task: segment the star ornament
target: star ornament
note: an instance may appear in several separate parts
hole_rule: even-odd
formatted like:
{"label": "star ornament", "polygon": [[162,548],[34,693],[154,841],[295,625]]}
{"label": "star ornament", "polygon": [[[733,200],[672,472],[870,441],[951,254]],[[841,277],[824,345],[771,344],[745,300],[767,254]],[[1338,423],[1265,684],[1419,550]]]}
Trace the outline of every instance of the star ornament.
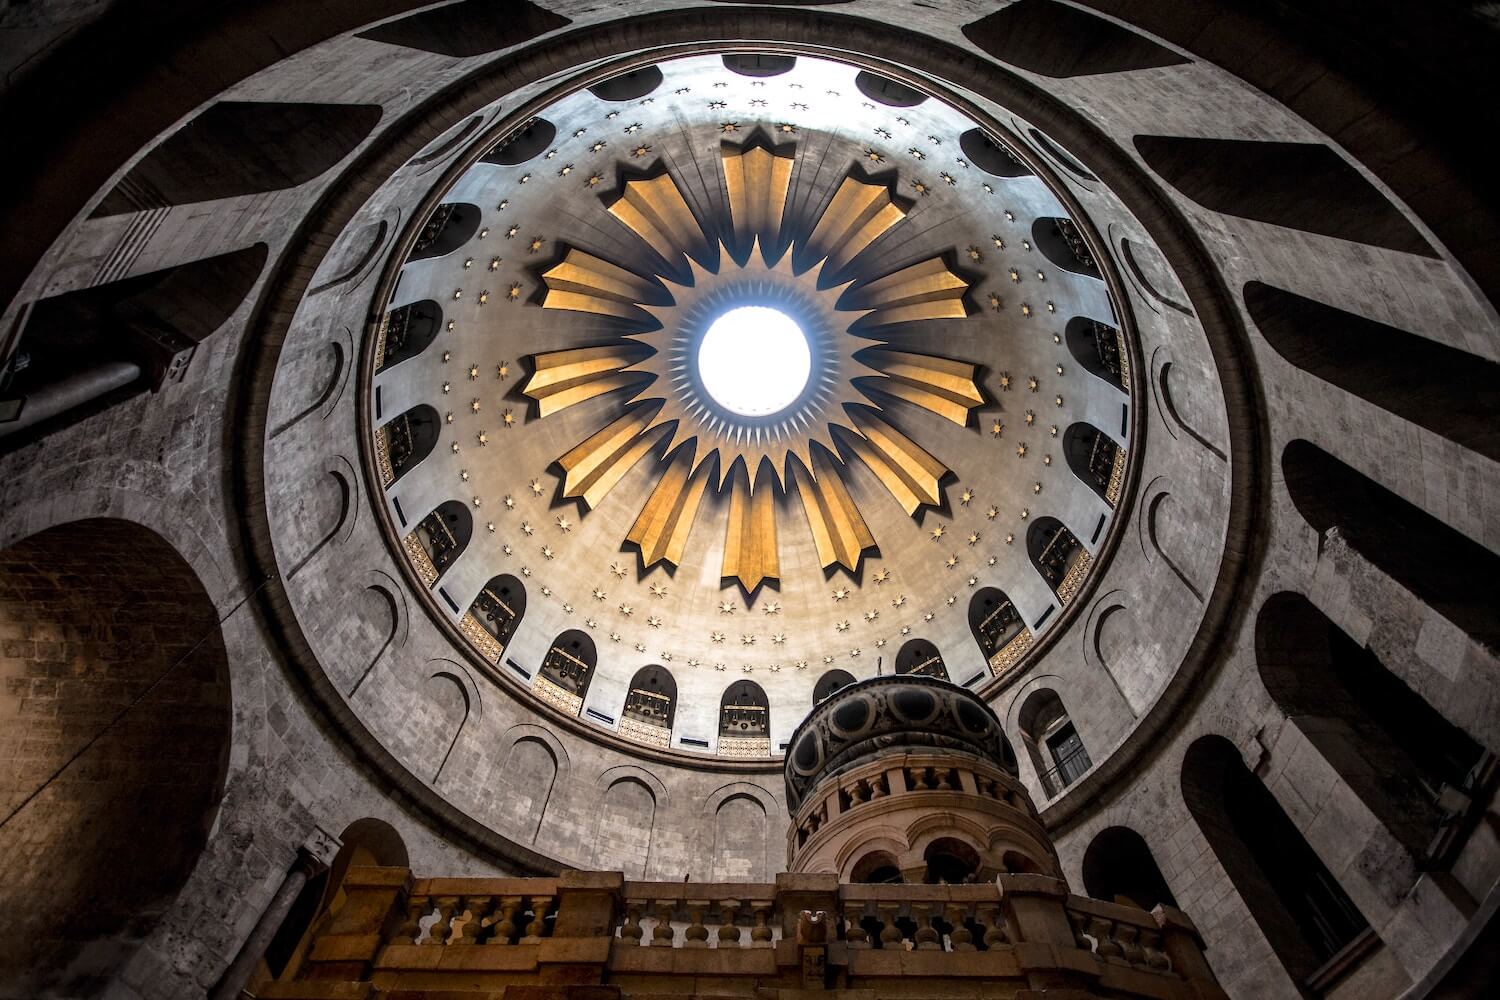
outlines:
{"label": "star ornament", "polygon": [[[846,483],[847,463],[858,458],[911,515],[944,504],[941,483],[950,469],[887,421],[887,407],[918,407],[966,427],[972,411],[985,402],[972,363],[893,349],[881,336],[892,325],[967,319],[969,284],[937,256],[889,273],[865,248],[904,221],[906,210],[890,185],[865,182],[859,176],[830,177],[829,199],[788,200],[794,156],[749,144],[722,156],[725,207],[701,223],[693,216],[671,172],[648,180],[630,179],[607,209],[652,251],[613,262],[576,247],[540,276],[546,289],[536,307],[588,313],[620,321],[624,331],[612,345],[541,353],[523,389],[543,417],[610,393],[618,403],[607,424],[557,459],[564,473],[562,496],[595,508],[634,464],[652,454],[659,483],[624,538],[639,550],[642,572],[661,562],[679,566],[704,491],[728,494],[731,520],[757,529],[730,532],[724,543],[722,576],[735,580],[747,595],[781,574],[775,536],[780,529],[771,496],[799,492],[821,566],[856,573],[875,540]],[[747,299],[793,315],[809,342],[812,369],[799,399],[774,414],[751,418],[729,411],[702,389],[694,367],[697,344],[714,318]],[[791,250],[772,256],[782,230],[806,233]],[[644,277],[624,266],[659,259],[658,273]],[[692,219],[681,225],[659,226],[649,220]]]}

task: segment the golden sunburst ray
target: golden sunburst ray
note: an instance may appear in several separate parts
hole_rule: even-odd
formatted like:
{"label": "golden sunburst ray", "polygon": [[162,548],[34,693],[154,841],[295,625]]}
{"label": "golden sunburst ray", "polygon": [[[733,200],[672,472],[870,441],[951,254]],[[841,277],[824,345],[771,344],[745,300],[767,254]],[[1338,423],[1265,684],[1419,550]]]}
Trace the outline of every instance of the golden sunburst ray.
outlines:
{"label": "golden sunburst ray", "polygon": [[[710,242],[670,174],[628,182],[609,210],[676,272],[646,277],[573,247],[545,273],[542,306],[610,317],[634,326],[614,344],[539,354],[524,390],[543,416],[622,389],[622,413],[558,460],[564,472],[564,495],[594,508],[636,462],[661,444],[660,477],[625,538],[639,549],[643,567],[680,560],[702,499],[709,487],[730,497],[722,572],[750,593],[779,574],[774,496],[797,490],[822,566],[855,572],[874,540],[844,481],[844,454],[857,456],[909,514],[941,504],[946,465],[879,416],[881,396],[923,408],[963,426],[983,400],[972,363],[894,349],[872,332],[889,325],[966,317],[968,283],[937,256],[861,282],[844,274],[864,250],[906,216],[887,186],[845,176],[797,250],[805,266],[798,272],[789,251],[770,261],[766,247],[780,244],[791,174],[792,156],[757,146],[722,153],[729,219],[718,228],[750,251],[741,265],[722,239]],[[813,354],[808,384],[796,402],[768,418],[747,418],[725,411],[701,388],[693,361],[698,340],[722,309],[747,302],[768,303],[796,316]]]}

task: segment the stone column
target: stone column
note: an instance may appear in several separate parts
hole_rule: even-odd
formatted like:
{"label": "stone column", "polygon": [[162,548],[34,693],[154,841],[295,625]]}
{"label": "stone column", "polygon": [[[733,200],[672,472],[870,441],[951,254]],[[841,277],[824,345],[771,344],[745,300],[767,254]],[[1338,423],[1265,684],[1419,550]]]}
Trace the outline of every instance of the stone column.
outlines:
{"label": "stone column", "polygon": [[236,1000],[309,879],[328,868],[342,845],[340,840],[316,826],[305,842],[298,848],[295,860],[269,904],[244,942],[236,956],[209,994],[209,1000]]}

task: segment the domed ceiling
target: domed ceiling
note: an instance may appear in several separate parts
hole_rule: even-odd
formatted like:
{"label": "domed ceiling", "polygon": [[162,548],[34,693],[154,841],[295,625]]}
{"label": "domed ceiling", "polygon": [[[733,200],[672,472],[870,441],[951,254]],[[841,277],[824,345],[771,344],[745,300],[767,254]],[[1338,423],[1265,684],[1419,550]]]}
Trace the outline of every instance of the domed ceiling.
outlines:
{"label": "domed ceiling", "polygon": [[[934,97],[848,65],[798,55],[711,55],[666,61],[564,96],[475,158],[446,190],[432,194],[432,217],[402,252],[369,357],[366,437],[386,500],[389,534],[438,614],[489,664],[555,707],[664,750],[707,751],[708,741],[671,729],[672,702],[690,699],[764,708],[764,687],[805,689],[805,705],[828,670],[859,677],[916,670],[973,686],[1019,668],[1038,635],[1065,622],[1118,506],[1130,451],[1131,343],[1113,306],[1091,230],[1034,171],[1024,143]],[[779,752],[764,726],[740,721],[746,738],[717,740],[719,755],[760,757]]]}

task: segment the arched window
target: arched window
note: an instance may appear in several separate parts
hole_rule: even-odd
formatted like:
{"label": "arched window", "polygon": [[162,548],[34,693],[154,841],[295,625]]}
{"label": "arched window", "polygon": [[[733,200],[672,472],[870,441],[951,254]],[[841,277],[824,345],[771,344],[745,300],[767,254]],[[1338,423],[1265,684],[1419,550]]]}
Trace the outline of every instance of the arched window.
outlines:
{"label": "arched window", "polygon": [[1111,326],[1083,316],[1074,316],[1067,322],[1064,332],[1065,344],[1076,362],[1085,370],[1123,392],[1129,389],[1128,357],[1120,331]]}
{"label": "arched window", "polygon": [[862,71],[857,74],[855,83],[860,92],[871,100],[890,107],[904,108],[917,106],[926,100],[926,95],[908,85],[868,71]]}
{"label": "arched window", "polygon": [[624,706],[620,733],[628,738],[665,749],[670,745],[677,693],[675,681],[670,672],[658,665],[649,665],[637,671],[630,683]]}
{"label": "arched window", "polygon": [[1086,893],[1092,897],[1149,910],[1160,904],[1176,907],[1176,902],[1145,840],[1131,828],[1116,826],[1107,828],[1094,837],[1085,852],[1082,863],[1082,872]]}
{"label": "arched window", "polygon": [[478,229],[480,222],[480,211],[477,206],[466,203],[445,203],[438,205],[418,235],[408,258],[408,262],[437,258],[452,252],[467,243]]}
{"label": "arched window", "polygon": [[1028,554],[1035,567],[1055,593],[1062,604],[1066,605],[1075,597],[1089,568],[1091,557],[1073,533],[1053,517],[1041,517],[1034,520],[1028,532],[1027,541]]}
{"label": "arched window", "polygon": [[860,859],[850,871],[849,882],[855,884],[901,884],[904,879],[896,859],[889,851],[872,851]]}
{"label": "arched window", "polygon": [[924,639],[913,639],[906,642],[899,650],[895,662],[895,673],[900,674],[918,674],[948,680],[949,676],[940,654],[934,644]]}
{"label": "arched window", "polygon": [[1262,680],[1275,702],[1369,808],[1426,868],[1445,867],[1459,846],[1471,797],[1478,793],[1475,765],[1486,755],[1482,747],[1390,672],[1370,650],[1357,644],[1302,595],[1281,592],[1270,597],[1262,607],[1256,626],[1256,657]]}
{"label": "arched window", "polygon": [[1035,220],[1032,227],[1032,240],[1035,246],[1052,265],[1073,273],[1095,278],[1102,278],[1099,266],[1076,224],[1070,219],[1063,217],[1040,217]]}
{"label": "arched window", "polygon": [[663,75],[660,69],[654,65],[640,68],[613,77],[588,89],[596,97],[602,100],[613,102],[619,102],[635,100],[647,96],[662,84]]}
{"label": "arched window", "polygon": [[404,547],[426,586],[433,586],[466,549],[472,534],[472,517],[466,505],[456,500],[449,500],[441,504],[424,518],[407,538]]}
{"label": "arched window", "polygon": [[383,487],[388,488],[430,454],[438,441],[441,425],[437,411],[429,405],[418,404],[376,430],[376,454]]}
{"label": "arched window", "polygon": [[1043,688],[1032,692],[1023,703],[1018,714],[1018,724],[1025,744],[1044,790],[1049,798],[1057,796],[1069,785],[1088,771],[1092,763],[1076,727],[1055,691]]}
{"label": "arched window", "polygon": [[838,690],[855,682],[855,678],[845,670],[833,669],[824,673],[815,685],[813,697],[815,706]]}
{"label": "arched window", "polygon": [[1068,466],[1075,475],[1113,508],[1118,502],[1125,468],[1125,449],[1096,427],[1086,422],[1071,424],[1064,433],[1063,448]]}
{"label": "arched window", "polygon": [[461,630],[492,663],[498,664],[504,649],[513,637],[526,610],[526,592],[523,584],[516,577],[507,574],[493,577],[479,593],[460,624]]}
{"label": "arched window", "polygon": [[527,161],[542,153],[553,141],[556,136],[556,126],[543,118],[533,118],[520,129],[514,132],[482,158],[482,162],[493,163],[500,165],[516,165]]}
{"label": "arched window", "polygon": [[718,751],[720,756],[741,757],[763,757],[770,755],[769,720],[769,703],[763,689],[752,681],[741,680],[729,685],[721,699]]}
{"label": "arched window", "polygon": [[426,299],[404,305],[389,312],[382,322],[376,354],[376,371],[382,370],[419,355],[434,341],[442,325],[442,310],[434,300]]}
{"label": "arched window", "polygon": [[1369,925],[1272,795],[1248,768],[1234,745],[1220,736],[1205,736],[1192,743],[1184,758],[1181,782],[1185,802],[1220,864],[1283,965],[1298,984],[1318,993],[1316,974],[1336,955],[1365,936]]}
{"label": "arched window", "polygon": [[924,850],[923,857],[927,867],[924,877],[925,884],[943,884],[954,885],[972,883],[979,873],[981,861],[977,851],[970,845],[955,838],[948,837],[935,840]]}
{"label": "arched window", "polygon": [[594,641],[585,633],[578,630],[567,630],[555,638],[544,658],[542,666],[532,688],[545,700],[569,714],[579,715],[598,659]]}
{"label": "arched window", "polygon": [[990,665],[992,674],[999,676],[1011,669],[1032,644],[1032,633],[1007,595],[997,588],[985,587],[976,592],[970,602],[968,616],[971,633]]}
{"label": "arched window", "polygon": [[724,55],[722,58],[725,68],[739,75],[756,78],[765,78],[783,74],[791,70],[796,62],[796,56],[770,54],[738,53]]}
{"label": "arched window", "polygon": [[1028,176],[1033,173],[1008,145],[979,128],[973,128],[961,134],[959,138],[960,150],[970,163],[989,174],[1004,177]]}

